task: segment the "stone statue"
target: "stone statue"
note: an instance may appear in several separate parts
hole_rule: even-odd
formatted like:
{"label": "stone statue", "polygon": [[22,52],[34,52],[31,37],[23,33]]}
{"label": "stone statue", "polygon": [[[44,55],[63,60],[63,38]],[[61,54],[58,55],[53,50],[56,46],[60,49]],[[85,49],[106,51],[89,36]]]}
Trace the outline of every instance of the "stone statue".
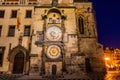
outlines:
{"label": "stone statue", "polygon": [[58,3],[58,0],[52,0],[52,5],[53,7],[57,7]]}

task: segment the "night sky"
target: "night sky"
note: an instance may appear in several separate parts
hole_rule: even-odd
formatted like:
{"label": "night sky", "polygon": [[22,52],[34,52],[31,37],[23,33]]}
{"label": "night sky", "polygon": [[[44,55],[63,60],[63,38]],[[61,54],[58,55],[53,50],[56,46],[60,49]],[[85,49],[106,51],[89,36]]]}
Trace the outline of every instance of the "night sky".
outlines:
{"label": "night sky", "polygon": [[106,47],[119,48],[120,48],[120,0],[88,0],[92,2],[93,2],[93,7],[95,11],[97,23],[98,37],[98,39],[99,43],[103,44],[105,48]]}

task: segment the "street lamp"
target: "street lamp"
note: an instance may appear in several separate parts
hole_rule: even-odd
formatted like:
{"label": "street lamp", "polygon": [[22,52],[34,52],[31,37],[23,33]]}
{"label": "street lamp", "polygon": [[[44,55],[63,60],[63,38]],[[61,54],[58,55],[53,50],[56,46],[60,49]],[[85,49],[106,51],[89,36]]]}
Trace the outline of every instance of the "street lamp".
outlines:
{"label": "street lamp", "polygon": [[110,64],[110,62],[109,64],[110,58],[109,57],[105,57],[105,64],[107,68],[107,70],[109,70]]}
{"label": "street lamp", "polygon": [[105,60],[108,61],[111,59],[109,57],[105,57]]}

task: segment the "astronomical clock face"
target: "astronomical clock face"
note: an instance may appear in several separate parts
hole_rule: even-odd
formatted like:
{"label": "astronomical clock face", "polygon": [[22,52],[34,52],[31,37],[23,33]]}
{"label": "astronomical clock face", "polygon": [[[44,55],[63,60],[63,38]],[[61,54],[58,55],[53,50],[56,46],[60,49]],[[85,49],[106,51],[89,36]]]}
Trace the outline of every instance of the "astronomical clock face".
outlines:
{"label": "astronomical clock face", "polygon": [[47,29],[46,35],[49,40],[56,41],[60,39],[62,35],[62,32],[60,28],[56,27],[51,27]]}
{"label": "astronomical clock face", "polygon": [[49,46],[47,50],[47,54],[46,54],[48,58],[55,59],[59,58],[61,55],[61,51],[60,47],[59,47],[55,45],[50,45],[52,46]]}

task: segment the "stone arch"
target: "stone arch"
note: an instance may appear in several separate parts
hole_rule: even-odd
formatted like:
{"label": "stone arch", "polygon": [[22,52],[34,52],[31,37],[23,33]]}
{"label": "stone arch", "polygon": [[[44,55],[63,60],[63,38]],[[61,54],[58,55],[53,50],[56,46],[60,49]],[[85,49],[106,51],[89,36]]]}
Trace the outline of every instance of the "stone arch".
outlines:
{"label": "stone arch", "polygon": [[27,67],[28,69],[27,65],[28,67],[29,55],[28,50],[23,47],[24,46],[19,45],[15,47],[9,52],[8,56],[9,66],[9,71],[8,69],[9,73],[12,73],[13,71],[14,65],[14,61],[17,54],[22,52],[24,56],[24,66],[23,73],[26,74],[28,72],[27,69],[28,71]]}
{"label": "stone arch", "polygon": [[62,13],[59,9],[55,8],[50,9],[47,13],[47,15],[52,12],[58,13],[58,14],[62,15]]}
{"label": "stone arch", "polygon": [[25,60],[23,59],[25,59],[24,54],[22,51],[18,51],[20,52],[16,54],[14,58],[13,69],[12,73],[14,74],[18,73],[16,74],[20,74],[23,73],[24,68],[24,64]]}
{"label": "stone arch", "polygon": [[62,19],[66,19],[66,15],[64,14],[64,10],[60,10],[57,8],[52,8],[48,10],[45,10],[45,12],[42,16],[41,14],[43,20],[44,19],[48,18],[48,15],[51,13],[55,13],[61,16],[59,17]]}
{"label": "stone arch", "polygon": [[53,9],[48,10],[47,15],[47,22],[50,23],[61,23],[62,16],[60,15],[62,14],[60,10],[56,8],[51,8]]}

